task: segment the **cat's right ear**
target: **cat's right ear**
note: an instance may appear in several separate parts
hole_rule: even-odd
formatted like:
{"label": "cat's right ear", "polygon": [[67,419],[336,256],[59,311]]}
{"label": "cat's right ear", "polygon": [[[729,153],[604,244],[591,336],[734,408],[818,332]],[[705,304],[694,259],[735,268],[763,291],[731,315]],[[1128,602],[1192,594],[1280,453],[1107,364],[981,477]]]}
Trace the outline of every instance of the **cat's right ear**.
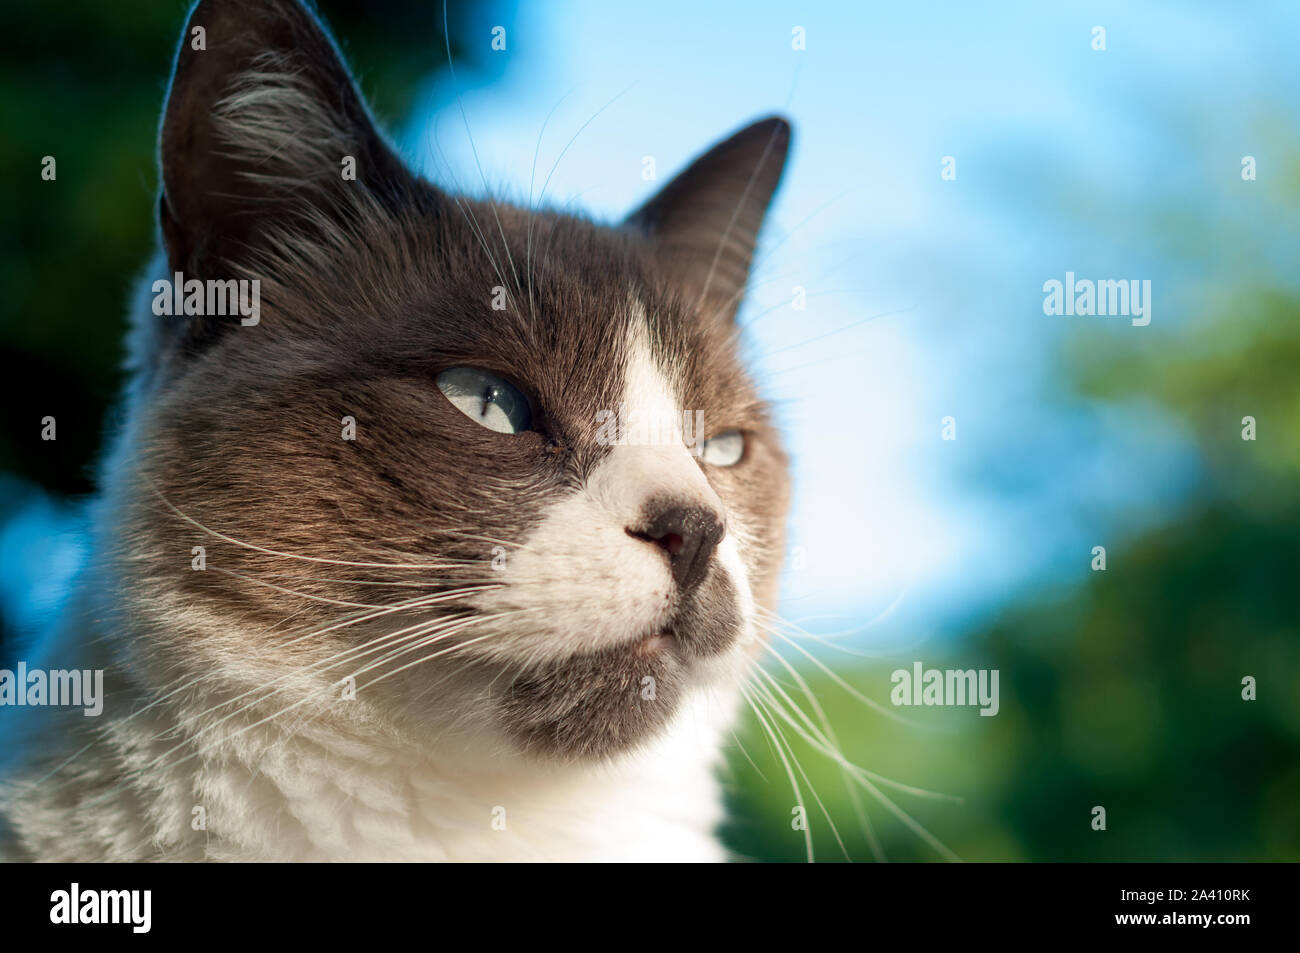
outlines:
{"label": "cat's right ear", "polygon": [[246,263],[270,229],[325,229],[356,210],[361,195],[371,208],[395,205],[410,176],[379,134],[334,44],[314,15],[297,0],[202,0],[193,8],[181,39],[159,136],[162,189],[159,214],[170,269],[200,278],[225,278]]}

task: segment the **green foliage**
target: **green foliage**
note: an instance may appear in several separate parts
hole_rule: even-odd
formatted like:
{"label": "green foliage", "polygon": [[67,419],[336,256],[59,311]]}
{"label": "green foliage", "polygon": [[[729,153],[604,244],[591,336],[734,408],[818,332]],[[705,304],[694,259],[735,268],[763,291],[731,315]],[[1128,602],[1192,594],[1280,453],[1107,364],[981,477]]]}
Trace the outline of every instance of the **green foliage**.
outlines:
{"label": "green foliage", "polygon": [[[884,721],[817,672],[808,678],[852,762],[897,780],[962,796],[961,805],[885,791],[963,859],[1057,861],[1300,860],[1300,618],[1296,579],[1300,557],[1300,300],[1290,273],[1256,269],[1248,279],[1208,288],[1174,329],[1144,338],[1079,331],[1061,352],[1062,373],[1078,399],[1154,405],[1195,443],[1203,473],[1192,497],[1164,523],[1109,547],[1106,572],[1088,572],[1068,595],[1013,606],[994,624],[963,639],[959,658],[927,658],[927,667],[971,668],[972,658],[1001,672],[1001,713],[982,719],[972,710],[928,709],[927,727],[905,727]],[[733,751],[731,845],[744,856],[772,860],[803,860],[802,834],[791,830],[792,793],[778,759],[752,716],[740,736],[745,752]],[[815,787],[854,860],[874,857],[834,761],[791,736],[792,753],[812,782],[801,781],[819,861],[844,857],[808,791]],[[870,795],[863,799],[888,859],[935,859],[940,856]],[[911,658],[876,667],[834,666],[844,680],[887,705],[890,669],[909,666]],[[1188,261],[1198,261],[1207,244],[1247,245],[1247,236],[1218,233],[1201,221],[1198,240],[1176,236]],[[1106,831],[1091,830],[1092,807],[1106,807]],[[1243,701],[1243,677],[1257,679],[1258,700]],[[1242,440],[1243,416],[1256,418],[1257,440]],[[1293,194],[1278,213],[1295,215],[1300,203]]]}

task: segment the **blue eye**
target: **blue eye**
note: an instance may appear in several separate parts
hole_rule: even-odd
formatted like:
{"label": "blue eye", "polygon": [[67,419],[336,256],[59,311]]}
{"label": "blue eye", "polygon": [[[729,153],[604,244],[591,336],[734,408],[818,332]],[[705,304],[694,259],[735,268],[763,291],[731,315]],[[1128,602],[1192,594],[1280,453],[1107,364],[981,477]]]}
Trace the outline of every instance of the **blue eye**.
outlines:
{"label": "blue eye", "polygon": [[723,431],[705,440],[702,447],[701,458],[706,462],[714,466],[725,467],[733,466],[741,460],[744,454],[745,445],[744,434],[740,430],[732,429]]}
{"label": "blue eye", "polygon": [[437,376],[436,383],[440,390],[457,409],[487,429],[500,433],[513,434],[529,429],[531,422],[531,412],[528,400],[516,387],[496,374],[477,368],[459,366],[446,369]]}

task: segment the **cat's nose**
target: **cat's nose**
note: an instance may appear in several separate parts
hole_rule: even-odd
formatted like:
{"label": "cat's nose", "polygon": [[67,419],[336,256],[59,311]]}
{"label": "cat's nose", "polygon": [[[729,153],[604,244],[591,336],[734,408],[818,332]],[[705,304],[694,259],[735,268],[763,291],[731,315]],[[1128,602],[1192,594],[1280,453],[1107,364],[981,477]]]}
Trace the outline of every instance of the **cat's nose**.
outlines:
{"label": "cat's nose", "polygon": [[646,523],[638,528],[628,528],[628,534],[658,546],[667,554],[672,575],[680,588],[685,591],[695,588],[707,574],[711,556],[725,535],[725,526],[719,515],[709,507],[670,505],[651,509]]}

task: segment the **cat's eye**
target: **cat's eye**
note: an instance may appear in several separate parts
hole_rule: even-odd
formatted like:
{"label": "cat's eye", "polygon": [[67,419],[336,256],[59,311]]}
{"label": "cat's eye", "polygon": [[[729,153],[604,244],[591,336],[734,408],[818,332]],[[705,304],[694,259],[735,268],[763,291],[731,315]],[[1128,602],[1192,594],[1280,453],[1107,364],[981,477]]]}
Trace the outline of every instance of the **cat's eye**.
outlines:
{"label": "cat's eye", "polygon": [[720,432],[704,441],[700,456],[706,462],[714,466],[729,467],[739,462],[744,455],[745,443],[743,431],[731,429]]}
{"label": "cat's eye", "polygon": [[529,429],[531,422],[531,412],[528,400],[516,387],[498,375],[478,368],[459,366],[443,370],[436,378],[437,387],[457,409],[487,429],[500,433],[513,434]]}

